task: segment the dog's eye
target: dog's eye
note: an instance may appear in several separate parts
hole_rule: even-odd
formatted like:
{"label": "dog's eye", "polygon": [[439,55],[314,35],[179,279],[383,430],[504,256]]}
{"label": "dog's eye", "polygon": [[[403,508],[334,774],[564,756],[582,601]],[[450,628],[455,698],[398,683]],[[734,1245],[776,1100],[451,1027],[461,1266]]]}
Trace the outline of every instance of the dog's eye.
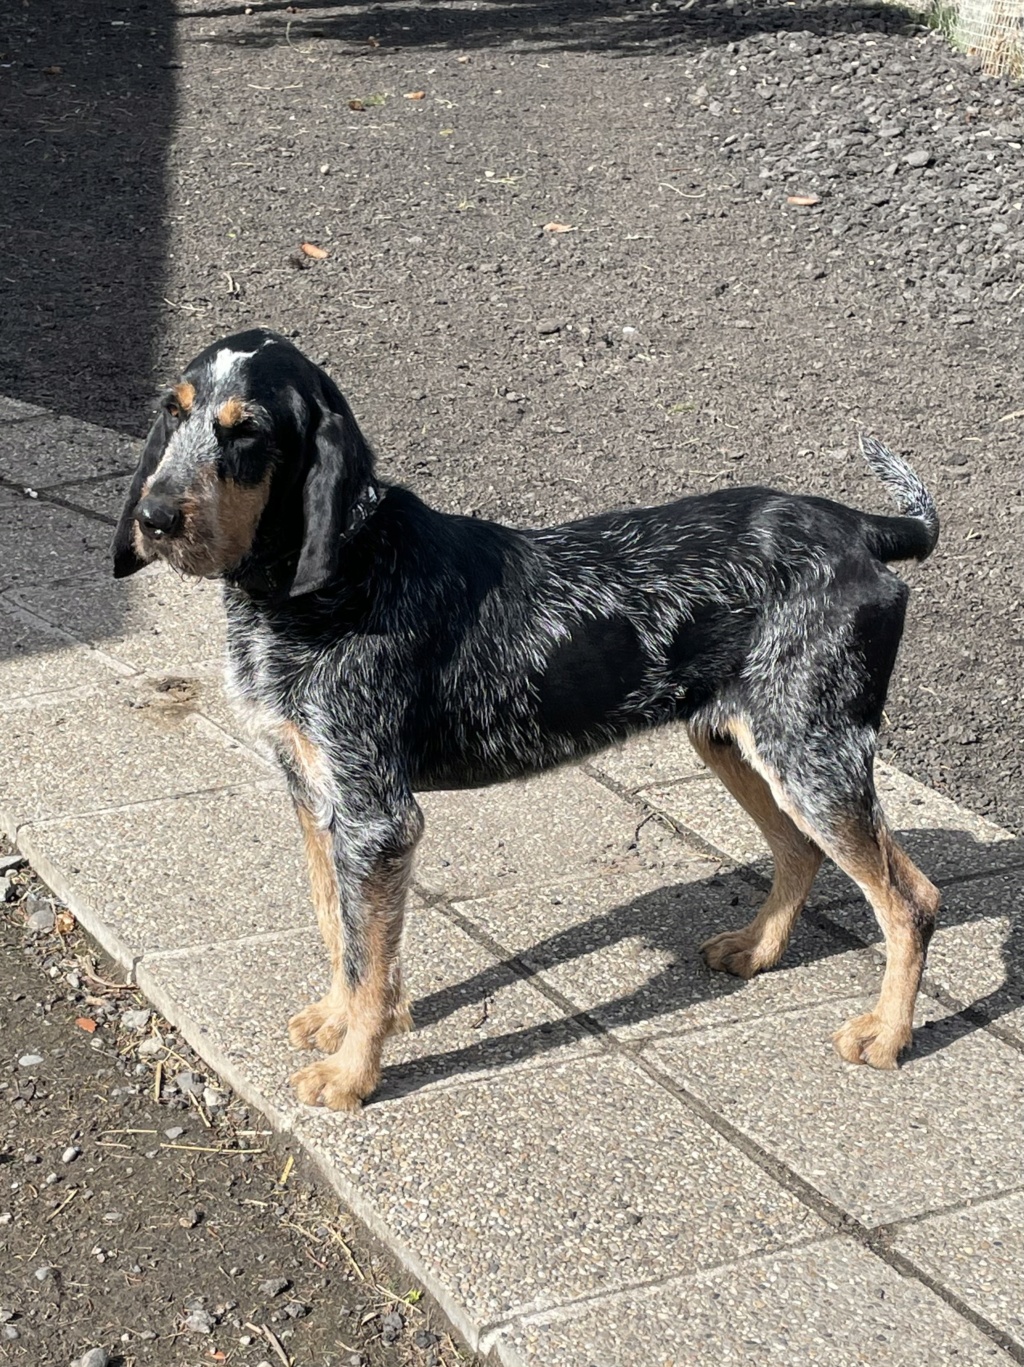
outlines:
{"label": "dog's eye", "polygon": [[218,436],[225,442],[234,443],[244,442],[249,443],[257,439],[260,435],[260,427],[253,419],[244,418],[227,426],[217,421]]}

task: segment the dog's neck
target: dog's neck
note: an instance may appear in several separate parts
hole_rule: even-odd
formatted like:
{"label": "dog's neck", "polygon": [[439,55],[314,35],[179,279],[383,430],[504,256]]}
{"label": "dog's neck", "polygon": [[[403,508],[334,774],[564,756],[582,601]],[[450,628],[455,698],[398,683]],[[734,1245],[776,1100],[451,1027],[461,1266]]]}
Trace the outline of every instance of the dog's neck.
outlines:
{"label": "dog's neck", "polygon": [[[301,552],[302,529],[301,518],[297,527],[271,544],[258,534],[252,550],[235,569],[224,576],[228,582],[254,600],[274,603],[288,598]],[[352,503],[337,543],[341,547],[355,540],[379,507],[385,492],[372,475]]]}

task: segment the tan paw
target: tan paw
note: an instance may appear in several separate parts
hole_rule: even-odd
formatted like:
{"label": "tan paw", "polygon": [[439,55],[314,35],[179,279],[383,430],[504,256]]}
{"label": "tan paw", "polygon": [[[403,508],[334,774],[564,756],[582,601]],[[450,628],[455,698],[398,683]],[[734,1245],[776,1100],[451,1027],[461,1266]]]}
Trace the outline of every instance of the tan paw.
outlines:
{"label": "tan paw", "polygon": [[848,1020],[833,1036],[833,1045],[842,1058],[851,1063],[865,1063],[875,1068],[889,1070],[896,1068],[899,1054],[911,1043],[912,1033],[910,1027],[894,1027],[872,1011]]}
{"label": "tan paw", "polygon": [[316,1048],[331,1054],[340,1046],[348,1026],[344,1011],[327,997],[302,1009],[291,1018],[288,1025],[288,1035],[292,1046],[298,1049],[311,1049]]}
{"label": "tan paw", "polygon": [[300,1101],[312,1106],[323,1106],[332,1110],[359,1110],[365,1098],[375,1089],[376,1079],[371,1080],[365,1072],[358,1078],[346,1067],[340,1064],[336,1056],[306,1066],[292,1075],[291,1082]]}
{"label": "tan paw", "polygon": [[745,979],[753,977],[764,966],[745,931],[722,933],[711,938],[701,946],[701,952],[708,967],[713,970],[726,972]]}
{"label": "tan paw", "polygon": [[412,1032],[414,1026],[409,999],[404,997],[395,1009],[390,1028],[389,1034],[396,1034]]}

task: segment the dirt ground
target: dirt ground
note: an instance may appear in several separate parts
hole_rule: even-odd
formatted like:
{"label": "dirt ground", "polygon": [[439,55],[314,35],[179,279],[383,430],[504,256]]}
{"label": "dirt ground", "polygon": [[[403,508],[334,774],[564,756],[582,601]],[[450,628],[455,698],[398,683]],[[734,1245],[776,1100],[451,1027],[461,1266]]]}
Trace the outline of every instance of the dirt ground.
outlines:
{"label": "dirt ground", "polygon": [[[269,1132],[263,1119],[219,1087],[187,1045],[130,989],[40,884],[21,869],[12,880],[12,900],[0,906],[0,1245],[0,1361],[35,1367],[67,1367],[89,1349],[107,1351],[110,1367],[259,1367],[471,1367],[475,1359],[455,1347],[443,1318],[304,1168],[303,1160]],[[54,914],[55,929],[34,933],[26,919]]]}

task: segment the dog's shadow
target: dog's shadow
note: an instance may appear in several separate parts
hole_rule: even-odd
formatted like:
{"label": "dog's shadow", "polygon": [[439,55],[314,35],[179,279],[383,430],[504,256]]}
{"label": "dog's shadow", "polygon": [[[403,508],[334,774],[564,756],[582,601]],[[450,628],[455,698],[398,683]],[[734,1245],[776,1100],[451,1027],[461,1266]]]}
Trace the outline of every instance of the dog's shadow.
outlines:
{"label": "dog's shadow", "polygon": [[[700,1006],[744,992],[764,991],[763,1005],[751,1003],[750,1015],[777,1011],[768,974],[752,983],[706,968],[698,950],[702,940],[718,931],[737,929],[752,917],[767,888],[770,864],[767,858],[715,876],[662,888],[562,929],[505,958],[474,975],[416,1000],[413,1011],[417,1029],[426,1029],[466,1010],[467,1030],[484,1029],[491,1001],[518,981],[531,978],[549,1000],[549,1018],[498,1034],[488,1032],[468,1043],[386,1067],[379,1097],[390,1100],[441,1079],[521,1064],[590,1037],[644,1025],[633,1037],[690,1030],[708,1022]],[[946,873],[935,878],[942,888],[944,905],[938,920],[943,942],[938,967],[924,986],[954,1008],[935,1029],[918,1030],[905,1062],[922,1058],[1024,1006],[1024,839],[985,846],[961,830],[932,829],[901,832],[901,841],[924,870],[940,866]],[[804,968],[882,941],[872,913],[854,885],[834,883],[835,898],[812,898],[775,973]],[[607,970],[594,969],[601,981],[622,973],[627,941],[637,947],[632,959],[656,965],[638,987],[584,1007],[573,988],[565,967],[604,951],[613,951]],[[863,954],[836,995],[877,991],[881,978],[881,959]],[[987,936],[965,938],[962,959],[951,937],[956,927],[991,922],[991,947]],[[979,997],[964,993],[971,978],[998,983]],[[724,1012],[713,1023],[722,1024],[744,1012]],[[589,969],[577,966],[575,982],[586,979]],[[822,999],[812,990],[806,1004]]]}

